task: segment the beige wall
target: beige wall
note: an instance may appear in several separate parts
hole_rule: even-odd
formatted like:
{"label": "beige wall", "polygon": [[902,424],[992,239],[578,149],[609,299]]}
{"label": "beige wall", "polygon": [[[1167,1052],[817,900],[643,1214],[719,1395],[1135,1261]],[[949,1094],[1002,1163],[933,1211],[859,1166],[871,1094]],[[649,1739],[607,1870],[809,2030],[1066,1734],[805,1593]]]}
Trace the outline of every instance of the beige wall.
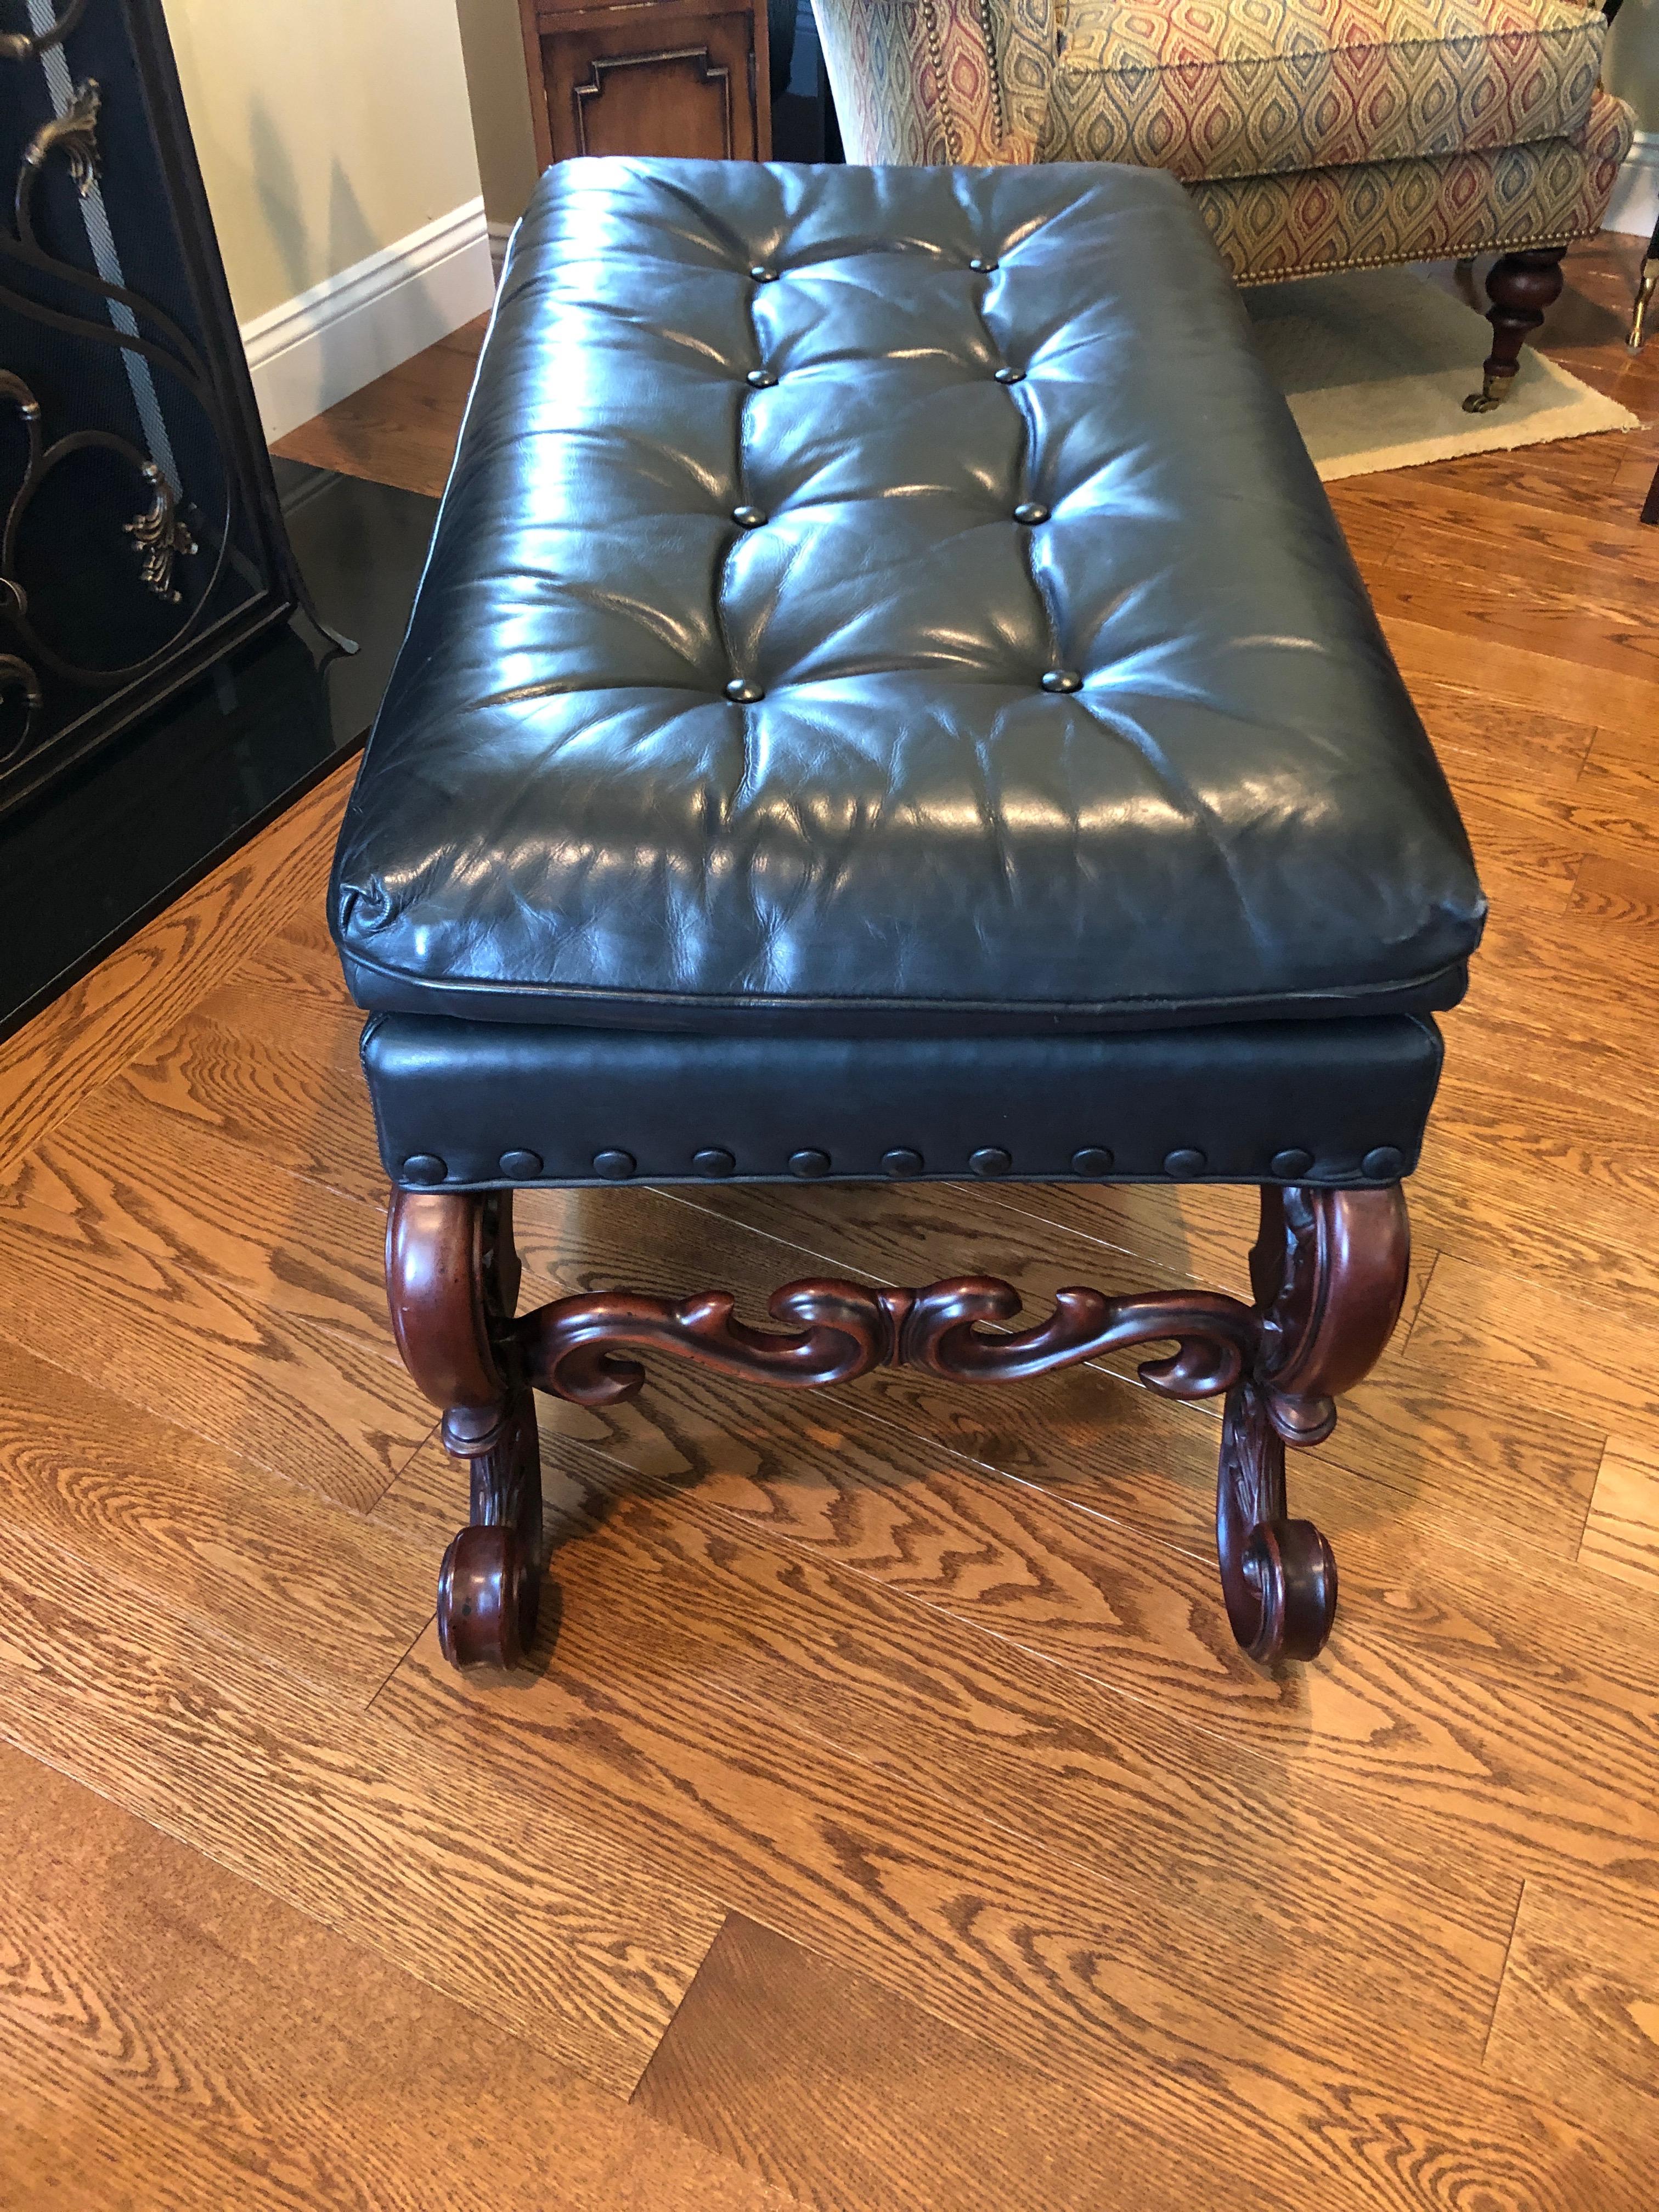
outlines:
{"label": "beige wall", "polygon": [[165,10],[238,317],[246,323],[479,195],[479,179],[453,0],[165,0]]}
{"label": "beige wall", "polygon": [[487,214],[492,225],[511,224],[522,212],[538,177],[526,68],[518,0],[456,0]]}
{"label": "beige wall", "polygon": [[1605,75],[1610,86],[1635,107],[1639,127],[1647,131],[1659,131],[1659,0],[1626,0],[1608,33]]}

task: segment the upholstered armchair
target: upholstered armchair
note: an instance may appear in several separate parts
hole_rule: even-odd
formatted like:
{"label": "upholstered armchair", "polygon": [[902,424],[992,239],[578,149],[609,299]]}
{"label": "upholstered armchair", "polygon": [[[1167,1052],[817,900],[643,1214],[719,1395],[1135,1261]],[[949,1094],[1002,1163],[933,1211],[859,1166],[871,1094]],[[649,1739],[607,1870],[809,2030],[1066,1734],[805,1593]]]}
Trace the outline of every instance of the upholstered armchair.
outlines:
{"label": "upholstered armchair", "polygon": [[1572,0],[812,0],[849,160],[872,163],[1118,161],[1170,169],[1189,187],[1224,257],[1242,284],[1339,270],[1501,252],[1487,280],[1493,339],[1472,412],[1497,405],[1517,371],[1521,345],[1560,291],[1565,246],[1598,230],[1633,131],[1631,111],[1599,83],[1607,15]]}

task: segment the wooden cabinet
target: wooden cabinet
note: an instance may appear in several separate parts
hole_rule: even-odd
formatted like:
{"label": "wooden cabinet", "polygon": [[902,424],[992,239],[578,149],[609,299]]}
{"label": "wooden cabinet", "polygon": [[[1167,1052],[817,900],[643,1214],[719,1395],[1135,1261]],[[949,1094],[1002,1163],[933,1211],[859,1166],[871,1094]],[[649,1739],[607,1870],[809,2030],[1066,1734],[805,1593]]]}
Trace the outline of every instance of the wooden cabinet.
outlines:
{"label": "wooden cabinet", "polygon": [[619,0],[619,4],[580,4],[580,0],[520,0],[540,164],[574,155],[624,154],[703,158],[767,159],[770,154],[766,0]]}

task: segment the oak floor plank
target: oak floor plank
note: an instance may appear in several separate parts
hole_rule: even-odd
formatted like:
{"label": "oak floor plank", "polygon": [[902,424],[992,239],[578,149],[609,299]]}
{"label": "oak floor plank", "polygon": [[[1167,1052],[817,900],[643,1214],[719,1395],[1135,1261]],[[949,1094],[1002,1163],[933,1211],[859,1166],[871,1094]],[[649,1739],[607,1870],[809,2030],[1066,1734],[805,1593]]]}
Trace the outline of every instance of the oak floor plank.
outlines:
{"label": "oak floor plank", "polygon": [[507,2212],[758,2212],[788,2202],[638,2108],[629,2109],[488,2017],[480,2017],[49,1770],[0,1747],[0,1844],[13,1877],[0,1892],[0,2205],[33,2212],[222,2212],[229,2205],[299,2212],[443,2212],[479,2201],[479,2174],[488,2174],[488,2203]]}
{"label": "oak floor plank", "polygon": [[1649,930],[1659,926],[1659,861],[1646,866],[1593,854],[1586,857],[1579,870],[1568,912],[1605,927]]}
{"label": "oak floor plank", "polygon": [[1059,2205],[1133,2205],[1149,2212],[1312,2212],[1317,2208],[1491,2202],[1528,2212],[1617,2203],[1627,2154],[1608,2151],[1556,2114],[1516,2102],[1483,2129],[1431,2091],[1423,2106],[1379,2090],[1358,2097],[1340,2127],[1316,2141],[1299,2126],[1296,2086],[1282,2082],[1272,2131],[1223,2125],[1201,2134],[1179,2081],[1166,2081],[1150,2102],[1122,2097],[1109,2074],[1083,2094],[1016,2063],[887,1989],[736,1914],[726,1923],[637,2091],[635,2103],[824,2212],[1048,2212]]}
{"label": "oak floor plank", "polygon": [[[603,1631],[602,1680],[577,1659],[581,1619],[568,1612],[544,1671],[524,1684],[457,1679],[423,1637],[380,1700],[428,1738],[601,1795],[635,1852],[663,1849],[734,1906],[911,1998],[962,2033],[972,2033],[1084,2095],[1112,2094],[1156,2129],[1176,2124],[1276,2172],[1294,2161],[1300,2204],[1430,2204],[1434,2185],[1401,2173],[1377,2139],[1354,2142],[1342,2118],[1360,2101],[1417,2105],[1449,2162],[1480,2144],[1488,2157],[1536,2127],[1558,2142],[1560,2122],[1497,2097],[1477,2069],[1439,2056],[1397,2057],[1389,2021],[1409,2040],[1409,2021],[1373,2006],[1328,2012],[1314,2034],[1300,1998],[1313,1964],[1304,1952],[1281,1990],[1272,1961],[1285,1954],[1256,1947],[1243,1987],[1224,1974],[1228,1952],[1194,1951],[1182,1931],[1184,1899],[1142,1896],[1115,1869],[1109,1887],[1047,1864],[932,1800],[924,1812],[894,1778],[874,1783],[825,1745],[813,1753],[809,1779],[790,1771],[752,1709],[702,1668],[677,1671],[672,1699],[660,1680],[677,1649],[614,1619]],[[1645,2184],[1609,2145],[1606,2189],[1616,2202]],[[1546,2160],[1528,2178],[1543,2202],[1553,2193]]]}
{"label": "oak floor plank", "polygon": [[235,982],[213,993],[123,1071],[110,1086],[113,1097],[137,1097],[267,1162],[383,1207],[387,1181],[376,1151],[371,1113],[358,1056],[361,1017],[252,983]]}
{"label": "oak floor plank", "polygon": [[1598,2124],[1619,2127],[1653,2154],[1659,2146],[1659,1922],[1650,1905],[1617,1898],[1589,1899],[1534,1880],[1522,1898],[1488,2046],[1490,2073]]}
{"label": "oak floor plank", "polygon": [[629,2094],[719,1924],[720,1911],[672,1865],[656,1878],[626,1850],[569,1817],[558,1791],[529,1803],[510,1777],[501,1784],[368,1711],[310,1691],[244,1653],[232,1636],[172,1615],[149,1595],[26,1529],[12,1532],[0,1570],[0,1736],[243,1877],[624,2096]]}
{"label": "oak floor plank", "polygon": [[110,1568],[160,1606],[356,1704],[367,1703],[431,1613],[434,1565],[429,1547],[214,1451],[190,1431],[160,1420],[112,1392],[52,1368],[0,1340],[0,1520],[9,1531],[28,1530],[97,1568]]}
{"label": "oak floor plank", "polygon": [[368,1505],[431,1431],[436,1417],[398,1364],[336,1328],[271,1308],[235,1285],[210,1281],[167,1255],[108,1243],[90,1251],[66,1237],[46,1239],[0,1214],[0,1267],[9,1290],[0,1316],[0,1335],[70,1373],[106,1385],[142,1408],[280,1478],[306,1485],[341,1504]]}
{"label": "oak floor plank", "polygon": [[321,896],[352,769],[338,770],[5,1042],[0,1044],[0,1166],[32,1147],[85,1095],[140,1051],[303,904]]}
{"label": "oak floor plank", "polygon": [[45,1271],[68,1249],[89,1263],[149,1261],[232,1289],[275,1313],[301,1316],[348,1335],[373,1357],[397,1359],[387,1325],[383,1273],[384,1212],[380,1205],[307,1181],[185,1118],[128,1094],[115,1099],[101,1090],[0,1178],[0,1219],[13,1232],[15,1249],[28,1246]]}
{"label": "oak floor plank", "polygon": [[1598,1473],[1578,1555],[1581,1564],[1659,1597],[1659,1450],[1640,1449],[1615,1439],[1609,1441]]}

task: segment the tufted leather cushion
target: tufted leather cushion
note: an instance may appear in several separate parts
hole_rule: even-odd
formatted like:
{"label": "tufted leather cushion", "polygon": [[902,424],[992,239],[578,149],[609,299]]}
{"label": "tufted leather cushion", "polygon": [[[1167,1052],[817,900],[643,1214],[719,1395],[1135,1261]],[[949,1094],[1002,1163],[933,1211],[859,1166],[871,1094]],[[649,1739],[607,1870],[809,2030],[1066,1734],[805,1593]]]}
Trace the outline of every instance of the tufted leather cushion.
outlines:
{"label": "tufted leather cushion", "polygon": [[586,160],[550,171],[517,237],[416,609],[343,829],[333,918],[351,988],[366,1007],[532,1023],[896,1032],[1129,1027],[1423,1008],[1455,1001],[1484,911],[1461,823],[1286,409],[1254,355],[1238,301],[1184,193],[1164,173],[1095,167],[870,170]]}

